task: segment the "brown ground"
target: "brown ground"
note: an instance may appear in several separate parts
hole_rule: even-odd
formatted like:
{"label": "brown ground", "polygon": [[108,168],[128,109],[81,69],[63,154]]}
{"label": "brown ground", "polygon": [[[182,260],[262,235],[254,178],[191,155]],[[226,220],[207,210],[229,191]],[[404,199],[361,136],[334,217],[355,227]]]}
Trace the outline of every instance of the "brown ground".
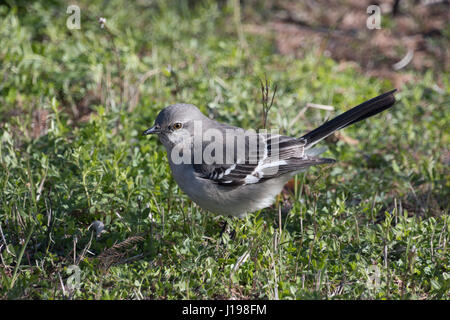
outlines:
{"label": "brown ground", "polygon": [[450,70],[449,30],[450,14],[450,1],[444,0],[398,1],[398,8],[394,9],[395,0],[385,1],[378,1],[381,11],[381,29],[367,29],[366,22],[369,16],[366,9],[376,1],[362,0],[297,1],[291,0],[266,1],[266,7],[261,9],[262,15],[255,17],[249,7],[251,1],[244,1],[244,26],[246,33],[273,34],[279,53],[301,57],[313,47],[320,47],[320,53],[342,62],[354,62],[369,75],[390,79],[397,88],[405,82],[411,80],[411,76],[395,69],[394,64],[400,61],[409,54],[412,58],[400,71],[413,70],[422,72],[432,68],[439,73]]}

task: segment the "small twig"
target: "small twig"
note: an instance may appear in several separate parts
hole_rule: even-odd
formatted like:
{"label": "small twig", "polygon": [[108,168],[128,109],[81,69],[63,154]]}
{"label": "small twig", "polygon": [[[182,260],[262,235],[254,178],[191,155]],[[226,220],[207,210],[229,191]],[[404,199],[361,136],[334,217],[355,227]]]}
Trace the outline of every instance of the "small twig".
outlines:
{"label": "small twig", "polygon": [[9,255],[11,255],[15,257],[15,254],[14,254],[9,250],[5,237],[3,233],[3,231],[1,227],[1,223],[0,225],[0,235],[2,239],[3,243],[3,244],[5,247],[5,249]]}
{"label": "small twig", "polygon": [[[114,41],[114,36],[113,32],[109,29],[106,23],[106,19],[102,17],[99,18],[100,27],[106,31],[106,35],[111,45],[112,50],[114,54],[117,71],[119,80],[118,83],[120,91],[120,95],[119,106],[120,110],[122,110],[124,101],[124,93],[125,89],[122,70],[121,61],[121,55]],[[120,124],[120,117],[118,117],[116,123],[116,128],[118,128]]]}
{"label": "small twig", "polygon": [[78,240],[77,236],[75,235],[73,238],[73,263],[76,264],[76,248]]}
{"label": "small twig", "polygon": [[41,181],[38,188],[36,195],[36,202],[38,202],[41,196],[44,184],[46,179],[48,168],[48,166],[45,171]]}
{"label": "small twig", "polygon": [[[270,82],[268,81],[266,75],[265,77],[265,81],[261,80],[260,78],[261,89],[263,112],[263,128],[266,129],[267,123],[268,114],[273,105],[274,99],[277,89],[277,85],[275,84],[273,88],[273,93],[271,99],[269,98],[269,86]],[[269,99],[270,99],[270,103],[269,104]]]}
{"label": "small twig", "polygon": [[35,225],[33,224],[30,229],[27,235],[27,237],[22,247],[17,260],[17,263],[14,269],[12,279],[10,283],[10,289],[12,289],[17,279],[17,273],[20,267],[21,261],[26,248],[30,240],[35,228]]}
{"label": "small twig", "polygon": [[279,204],[278,208],[279,208],[278,212],[279,226],[280,240],[282,236],[282,220],[281,209],[281,205]]}
{"label": "small twig", "polygon": [[414,54],[414,50],[410,49],[409,49],[405,56],[399,61],[392,65],[392,68],[396,71],[397,71],[405,67],[413,60]]}
{"label": "small twig", "polygon": [[235,273],[237,272],[241,265],[243,265],[247,260],[250,256],[250,250],[247,250],[243,255],[238,258],[236,262],[232,268],[231,274],[230,277],[232,278]]}
{"label": "small twig", "polygon": [[[274,284],[274,289],[273,287],[274,294],[273,299],[275,300],[279,300],[278,289],[278,278],[276,270],[276,266],[274,256],[271,249],[269,251],[271,259],[271,266],[273,270]],[[273,235],[276,237],[276,234]]]}
{"label": "small twig", "polygon": [[300,110],[300,111],[294,119],[290,122],[289,127],[291,127],[304,115],[307,110],[307,109],[311,108],[316,109],[330,111],[334,111],[334,107],[333,106],[317,104],[313,103],[307,103],[305,107]]}
{"label": "small twig", "polygon": [[66,297],[66,291],[61,275],[59,271],[57,272],[61,286],[63,292],[63,296]]}
{"label": "small twig", "polygon": [[146,80],[155,75],[156,75],[162,71],[158,68],[154,69],[151,69],[141,76],[137,84],[133,90],[133,94],[132,94],[129,106],[129,111],[132,111],[136,106],[138,102],[140,94],[139,88]]}
{"label": "small twig", "polygon": [[233,0],[233,16],[235,25],[238,35],[240,44],[242,49],[247,49],[248,46],[246,41],[245,38],[241,21],[241,12],[240,1],[238,0]]}
{"label": "small twig", "polygon": [[89,250],[91,246],[94,233],[94,230],[91,234],[89,241],[79,256],[76,262],[76,265],[78,265],[84,258],[87,252],[89,252]]}

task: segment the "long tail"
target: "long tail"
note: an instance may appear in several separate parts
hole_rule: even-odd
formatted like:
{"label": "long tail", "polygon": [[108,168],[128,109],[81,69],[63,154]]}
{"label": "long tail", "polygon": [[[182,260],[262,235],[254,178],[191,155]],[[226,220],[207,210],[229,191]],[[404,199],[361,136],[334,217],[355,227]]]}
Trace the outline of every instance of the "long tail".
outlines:
{"label": "long tail", "polygon": [[305,147],[308,149],[334,132],[341,129],[375,115],[393,106],[395,102],[394,92],[397,90],[394,89],[362,103],[329,121],[328,121],[319,127],[311,131],[300,138],[306,141]]}

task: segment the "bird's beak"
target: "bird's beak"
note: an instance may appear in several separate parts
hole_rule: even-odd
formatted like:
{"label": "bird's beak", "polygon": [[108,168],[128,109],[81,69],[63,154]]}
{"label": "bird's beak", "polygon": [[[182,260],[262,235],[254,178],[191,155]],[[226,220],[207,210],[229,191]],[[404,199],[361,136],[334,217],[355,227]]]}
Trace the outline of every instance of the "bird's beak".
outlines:
{"label": "bird's beak", "polygon": [[160,127],[156,125],[148,129],[143,132],[143,135],[156,134],[161,132]]}

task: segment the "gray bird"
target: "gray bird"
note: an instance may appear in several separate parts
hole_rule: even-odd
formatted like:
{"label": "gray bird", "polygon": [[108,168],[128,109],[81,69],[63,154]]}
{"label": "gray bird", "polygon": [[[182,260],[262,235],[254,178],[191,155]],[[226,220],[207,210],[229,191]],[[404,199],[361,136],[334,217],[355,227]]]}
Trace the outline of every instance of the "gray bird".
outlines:
{"label": "gray bird", "polygon": [[170,167],[174,178],[181,189],[199,206],[216,214],[228,216],[242,217],[247,213],[269,207],[288,181],[296,174],[314,165],[333,163],[336,160],[317,157],[323,150],[311,147],[336,131],[377,114],[391,107],[395,103],[394,90],[369,100],[334,118],[299,138],[285,136],[274,133],[246,130],[218,122],[207,117],[195,106],[190,104],[173,104],[160,111],[153,126],[145,131],[144,135],[157,134],[166,150]]}

